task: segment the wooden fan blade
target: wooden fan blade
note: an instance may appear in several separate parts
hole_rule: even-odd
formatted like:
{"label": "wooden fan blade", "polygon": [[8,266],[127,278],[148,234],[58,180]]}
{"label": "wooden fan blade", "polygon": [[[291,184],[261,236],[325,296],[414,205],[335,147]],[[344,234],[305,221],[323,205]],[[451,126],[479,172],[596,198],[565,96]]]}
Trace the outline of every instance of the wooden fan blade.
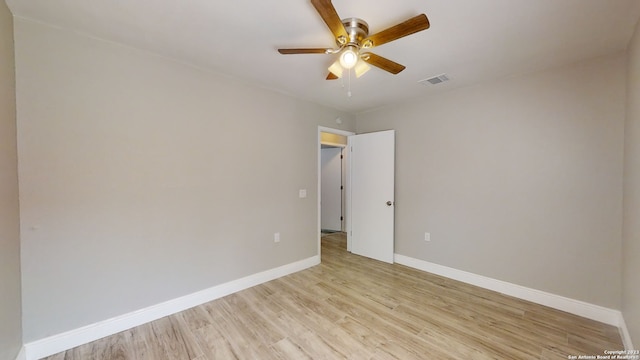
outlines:
{"label": "wooden fan blade", "polygon": [[333,34],[336,39],[343,37],[347,42],[349,39],[348,35],[340,18],[332,4],[330,0],[311,0],[312,5],[313,5],[328,27]]}
{"label": "wooden fan blade", "polygon": [[331,72],[330,71],[326,78],[326,80],[335,80],[339,78],[339,77]]}
{"label": "wooden fan blade", "polygon": [[292,49],[278,49],[279,54],[286,54],[284,55],[291,54],[326,54],[327,49],[323,48],[296,48]]}
{"label": "wooden fan blade", "polygon": [[389,72],[393,74],[397,74],[405,69],[406,67],[402,65],[390,60],[372,53],[362,53],[362,59],[366,62],[372,65]]}
{"label": "wooden fan blade", "polygon": [[372,35],[362,41],[364,45],[370,40],[372,44],[369,48],[381,45],[429,28],[430,26],[429,20],[425,14],[421,14],[394,26]]}

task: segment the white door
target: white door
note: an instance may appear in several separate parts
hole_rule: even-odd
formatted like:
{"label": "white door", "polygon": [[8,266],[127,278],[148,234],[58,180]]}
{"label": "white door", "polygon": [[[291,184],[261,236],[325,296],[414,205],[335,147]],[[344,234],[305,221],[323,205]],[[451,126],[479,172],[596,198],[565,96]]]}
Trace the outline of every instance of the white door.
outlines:
{"label": "white door", "polygon": [[342,153],[342,148],[336,147],[331,148],[325,148],[321,149],[321,230],[342,231],[342,161],[341,157]]}
{"label": "white door", "polygon": [[351,217],[349,234],[352,254],[353,253],[393,264],[394,246],[394,170],[395,148],[395,130],[379,132],[349,136],[351,188],[351,204],[349,213]]}

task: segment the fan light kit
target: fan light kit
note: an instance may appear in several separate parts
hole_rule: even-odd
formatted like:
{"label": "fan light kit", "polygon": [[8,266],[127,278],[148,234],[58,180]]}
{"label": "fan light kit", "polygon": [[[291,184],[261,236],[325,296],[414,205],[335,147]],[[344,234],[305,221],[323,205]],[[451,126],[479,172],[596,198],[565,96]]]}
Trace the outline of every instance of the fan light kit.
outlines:
{"label": "fan light kit", "polygon": [[357,49],[356,50],[354,46],[350,46],[342,52],[342,53],[339,61],[342,66],[347,69],[349,69],[353,68],[358,60]]}
{"label": "fan light kit", "polygon": [[430,24],[426,14],[421,14],[375,34],[369,36],[369,26],[363,19],[354,18],[340,19],[330,0],[311,0],[312,4],[333,34],[338,48],[310,48],[278,49],[279,53],[287,55],[294,54],[327,54],[332,55],[339,54],[337,60],[328,68],[329,72],[326,80],[334,80],[343,77],[345,70],[350,76],[352,68],[358,78],[368,71],[372,65],[393,74],[397,74],[405,69],[403,65],[369,52],[361,52],[370,49],[429,28]]}

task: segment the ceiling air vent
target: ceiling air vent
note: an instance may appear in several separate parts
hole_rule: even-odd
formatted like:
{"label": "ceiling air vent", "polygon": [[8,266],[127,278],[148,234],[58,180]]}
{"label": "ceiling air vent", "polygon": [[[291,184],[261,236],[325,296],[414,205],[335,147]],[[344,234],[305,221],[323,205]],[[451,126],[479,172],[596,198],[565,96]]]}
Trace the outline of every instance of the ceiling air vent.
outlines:
{"label": "ceiling air vent", "polygon": [[418,83],[425,85],[429,84],[434,85],[450,80],[446,74],[442,74],[437,76],[436,76],[418,81]]}

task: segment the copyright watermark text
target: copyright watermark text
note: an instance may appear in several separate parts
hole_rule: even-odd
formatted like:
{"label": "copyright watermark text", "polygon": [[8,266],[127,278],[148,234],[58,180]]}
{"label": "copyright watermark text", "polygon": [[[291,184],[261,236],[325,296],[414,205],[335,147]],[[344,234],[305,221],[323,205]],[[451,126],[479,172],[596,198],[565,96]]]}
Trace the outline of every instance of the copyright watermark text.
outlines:
{"label": "copyright watermark text", "polygon": [[569,355],[567,358],[571,360],[597,360],[601,359],[606,360],[640,360],[640,350],[606,350],[600,355]]}

